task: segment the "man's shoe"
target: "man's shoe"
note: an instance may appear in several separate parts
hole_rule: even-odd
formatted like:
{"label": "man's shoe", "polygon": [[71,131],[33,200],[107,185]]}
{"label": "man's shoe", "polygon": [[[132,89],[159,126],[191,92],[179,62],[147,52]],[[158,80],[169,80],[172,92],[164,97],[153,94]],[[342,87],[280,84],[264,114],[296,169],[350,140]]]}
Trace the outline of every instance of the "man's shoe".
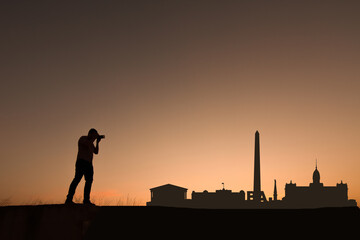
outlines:
{"label": "man's shoe", "polygon": [[70,205],[76,204],[70,199],[66,199],[65,204]]}
{"label": "man's shoe", "polygon": [[96,206],[94,203],[90,202],[90,200],[85,200],[84,199],[83,204],[87,205]]}

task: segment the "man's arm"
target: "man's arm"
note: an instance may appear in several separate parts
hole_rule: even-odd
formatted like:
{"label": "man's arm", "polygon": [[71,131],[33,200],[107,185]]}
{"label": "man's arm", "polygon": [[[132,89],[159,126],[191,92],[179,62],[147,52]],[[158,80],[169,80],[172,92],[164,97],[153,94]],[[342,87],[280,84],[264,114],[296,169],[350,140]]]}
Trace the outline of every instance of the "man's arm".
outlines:
{"label": "man's arm", "polygon": [[101,139],[98,138],[96,141],[96,145],[94,149],[94,153],[97,154],[98,154],[99,150],[99,143]]}

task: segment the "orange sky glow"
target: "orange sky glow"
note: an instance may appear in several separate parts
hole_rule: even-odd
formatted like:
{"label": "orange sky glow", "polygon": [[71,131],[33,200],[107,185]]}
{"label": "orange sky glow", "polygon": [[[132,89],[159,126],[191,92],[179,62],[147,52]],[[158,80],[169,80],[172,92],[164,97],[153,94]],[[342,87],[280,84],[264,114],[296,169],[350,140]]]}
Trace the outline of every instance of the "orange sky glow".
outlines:
{"label": "orange sky glow", "polygon": [[[94,127],[107,137],[100,143],[100,152],[94,159],[94,179],[91,198],[98,205],[145,205],[150,199],[150,188],[169,183],[187,188],[189,199],[192,191],[214,191],[221,188],[224,182],[225,189],[251,191],[253,187],[254,135],[256,130],[260,132],[261,186],[267,197],[272,197],[275,178],[277,182],[278,199],[284,197],[285,184],[291,181],[301,186],[308,186],[311,181],[316,159],[322,182],[326,186],[333,186],[342,181],[348,184],[348,197],[360,203],[360,27],[360,3],[355,1],[303,1],[299,2],[255,1],[120,1],[115,3],[79,4],[49,3],[38,5],[25,2],[20,4],[1,3],[0,10],[2,35],[1,42],[0,101],[2,136],[0,140],[0,204],[63,203],[70,183],[74,175],[78,138]],[[75,200],[82,201],[83,179],[77,189]]]}

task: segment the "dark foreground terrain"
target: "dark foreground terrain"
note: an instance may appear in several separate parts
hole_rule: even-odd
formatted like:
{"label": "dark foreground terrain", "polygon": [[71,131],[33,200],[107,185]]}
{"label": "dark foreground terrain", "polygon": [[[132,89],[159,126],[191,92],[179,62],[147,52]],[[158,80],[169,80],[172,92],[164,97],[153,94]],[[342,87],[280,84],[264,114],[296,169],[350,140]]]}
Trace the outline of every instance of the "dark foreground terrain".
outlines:
{"label": "dark foreground terrain", "polygon": [[318,237],[322,239],[328,237],[345,239],[357,238],[360,230],[360,212],[358,207],[291,210],[272,210],[268,209],[256,210],[239,210],[191,209],[156,207],[97,207],[78,205],[73,206],[57,205],[43,205],[39,206],[16,206],[0,207],[0,239],[130,239],[217,239],[265,238],[270,239],[277,238],[286,239],[311,238]]}

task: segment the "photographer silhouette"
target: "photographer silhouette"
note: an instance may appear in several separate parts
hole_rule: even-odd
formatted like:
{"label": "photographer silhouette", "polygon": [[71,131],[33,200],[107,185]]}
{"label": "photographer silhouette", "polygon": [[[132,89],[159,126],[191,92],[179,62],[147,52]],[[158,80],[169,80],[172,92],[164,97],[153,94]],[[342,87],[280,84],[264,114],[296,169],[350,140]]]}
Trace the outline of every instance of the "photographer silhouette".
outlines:
{"label": "photographer silhouette", "polygon": [[[78,152],[77,156],[75,172],[75,176],[70,185],[66,201],[64,202],[67,204],[71,204],[75,203],[72,200],[76,189],[83,175],[85,178],[84,196],[83,203],[88,204],[95,205],[90,202],[90,195],[91,187],[93,180],[93,172],[94,174],[92,162],[93,158],[93,153],[98,154],[99,150],[99,142],[106,136],[102,135],[99,135],[97,131],[93,128],[89,130],[89,131],[87,136],[81,136],[78,142]],[[92,143],[96,140],[96,146]]]}

